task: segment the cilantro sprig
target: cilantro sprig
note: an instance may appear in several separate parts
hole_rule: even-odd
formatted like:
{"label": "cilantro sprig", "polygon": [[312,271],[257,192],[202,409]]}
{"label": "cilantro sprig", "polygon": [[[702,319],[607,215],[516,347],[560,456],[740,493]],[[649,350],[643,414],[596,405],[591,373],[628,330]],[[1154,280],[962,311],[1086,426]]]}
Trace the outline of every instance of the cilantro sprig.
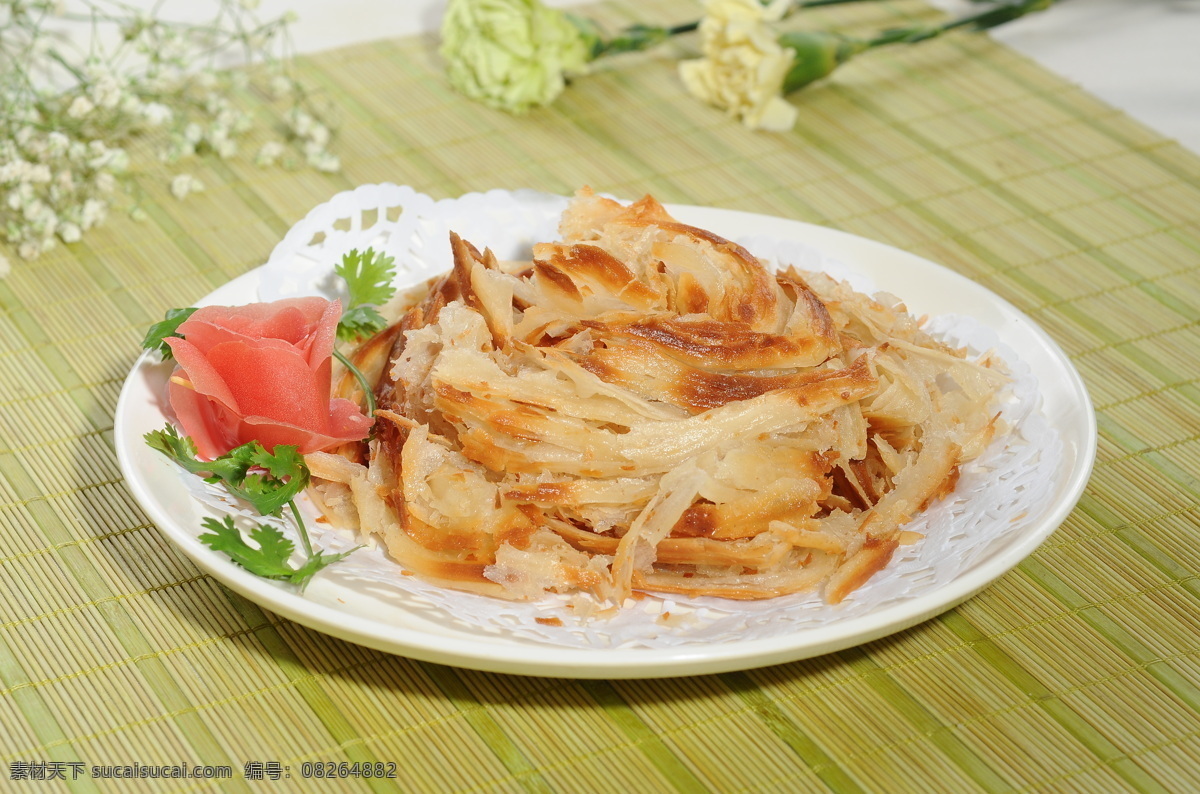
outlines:
{"label": "cilantro sprig", "polygon": [[336,554],[323,552],[310,553],[303,565],[295,569],[290,566],[289,560],[294,551],[294,544],[277,528],[260,524],[250,530],[249,537],[256,545],[247,543],[229,515],[220,520],[205,518],[202,523],[207,532],[199,536],[200,541],[214,550],[226,553],[232,560],[247,570],[261,577],[288,581],[303,588],[318,571],[345,558],[358,548]]}
{"label": "cilantro sprig", "polygon": [[174,358],[171,349],[164,341],[168,338],[183,338],[176,329],[196,311],[196,307],[168,309],[163,320],[152,325],[148,330],[141,344],[143,349],[160,351],[164,360]]}
{"label": "cilantro sprig", "polygon": [[[377,333],[387,327],[387,322],[376,308],[391,299],[395,292],[392,282],[395,275],[394,258],[368,247],[361,253],[356,249],[344,254],[341,263],[336,266],[334,272],[346,281],[348,292],[347,305],[337,326],[337,339],[346,342],[356,342]],[[368,415],[373,415],[376,407],[373,389],[363,374],[348,357],[335,349],[334,355],[356,378],[366,401]]]}
{"label": "cilantro sprig", "polygon": [[266,450],[260,442],[253,441],[234,448],[227,453],[211,461],[202,461],[196,458],[196,446],[189,437],[181,436],[173,426],[168,425],[164,429],[146,433],[145,440],[153,448],[163,453],[190,472],[204,475],[205,480],[212,483],[223,483],[233,495],[251,504],[260,515],[279,516],[284,506],[307,487],[311,476],[296,445],[277,445],[273,453]]}
{"label": "cilantro sprig", "polygon": [[335,274],[345,280],[348,290],[348,300],[337,330],[337,336],[341,341],[353,342],[378,332],[387,326],[386,320],[379,314],[377,307],[386,303],[395,294],[395,287],[391,284],[395,274],[394,258],[368,247],[361,253],[356,249],[344,254],[341,263],[335,266]]}
{"label": "cilantro sprig", "polygon": [[290,581],[303,587],[318,571],[342,559],[354,550],[338,554],[314,552],[304,521],[293,499],[308,486],[311,476],[308,468],[295,445],[278,445],[270,452],[258,441],[247,442],[210,461],[198,460],[196,446],[190,437],[180,435],[173,426],[167,425],[164,429],[148,432],[144,437],[150,447],[162,453],[186,470],[201,476],[209,483],[221,483],[236,497],[250,504],[262,516],[280,516],[285,506],[289,508],[299,530],[307,561],[297,570],[286,565],[295,547],[276,528],[260,524],[251,529],[250,537],[258,547],[247,544],[228,516],[223,523],[207,518],[202,524],[209,532],[200,536],[200,540],[213,549],[227,553],[238,564],[259,576]]}

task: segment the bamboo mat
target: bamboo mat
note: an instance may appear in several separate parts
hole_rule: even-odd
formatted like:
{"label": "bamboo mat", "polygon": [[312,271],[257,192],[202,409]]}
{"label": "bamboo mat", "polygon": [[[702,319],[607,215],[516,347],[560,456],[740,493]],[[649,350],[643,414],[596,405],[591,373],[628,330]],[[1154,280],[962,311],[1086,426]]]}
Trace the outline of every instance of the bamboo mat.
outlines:
{"label": "bamboo mat", "polygon": [[[340,107],[342,175],[262,170],[241,161],[195,167],[208,190],[179,203],[153,165],[141,176],[149,222],[114,219],[80,243],[15,266],[0,295],[0,790],[298,790],[302,762],[396,762],[395,781],[307,781],[306,791],[910,792],[1085,791],[1178,792],[1200,788],[1200,594],[1197,503],[1200,498],[1200,159],[985,37],[956,35],[915,47],[869,53],[796,98],[801,119],[791,134],[753,134],[682,94],[669,57],[695,45],[685,38],[656,55],[635,55],[575,84],[553,108],[514,119],[469,103],[447,90],[431,39],[417,38],[361,45],[306,60],[303,76]],[[393,657],[335,640],[264,612],[201,574],[149,524],[122,482],[110,438],[116,396],[147,324],[263,261],[287,227],[338,190],[377,181],[400,181],[437,197],[496,187],[570,192],[583,183],[620,195],[756,211],[824,224],[905,248],[968,275],[1025,310],[1065,348],[1092,390],[1101,436],[1096,472],[1078,508],[1040,550],[981,595],[936,619],[893,637],[825,657],[741,673],[658,681],[582,682],[482,674]],[[231,765],[233,780],[133,783],[82,776],[72,783],[16,783],[14,772],[32,763]],[[807,12],[806,19],[868,30],[934,15],[919,3],[895,2]],[[682,0],[643,0],[598,6],[605,20],[678,22],[696,16],[696,4]],[[290,780],[244,780],[248,761],[289,766]]]}

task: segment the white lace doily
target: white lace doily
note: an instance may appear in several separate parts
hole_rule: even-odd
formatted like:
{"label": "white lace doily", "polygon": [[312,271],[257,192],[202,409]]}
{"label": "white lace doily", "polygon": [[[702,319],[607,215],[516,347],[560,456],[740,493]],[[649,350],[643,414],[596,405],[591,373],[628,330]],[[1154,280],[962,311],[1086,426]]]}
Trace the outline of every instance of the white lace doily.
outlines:
{"label": "white lace doily", "polygon": [[[549,596],[535,602],[512,602],[443,589],[406,575],[378,547],[363,549],[318,575],[414,613],[475,631],[578,647],[663,647],[745,641],[818,628],[928,594],[962,576],[985,559],[1004,550],[1052,496],[1052,476],[1064,456],[1061,439],[1039,411],[1038,382],[1014,351],[1003,344],[994,331],[967,317],[938,316],[928,322],[931,333],[977,354],[994,349],[1006,362],[1014,379],[1003,396],[1002,417],[1012,429],[977,459],[963,466],[955,492],[932,506],[906,527],[926,536],[918,543],[898,549],[889,566],[837,606],[829,606],[815,593],[751,603],[710,598],[647,597],[603,618],[581,619],[565,597]],[[264,301],[299,295],[337,296],[331,268],[348,249],[374,246],[397,258],[399,288],[415,284],[452,266],[447,237],[452,229],[480,248],[489,247],[501,259],[529,258],[533,242],[557,239],[557,221],[568,199],[529,191],[494,191],[435,202],[409,188],[393,185],[368,185],[339,195],[314,210],[283,238],[264,268],[258,297]],[[867,276],[800,241],[759,236],[737,240],[754,254],[775,264],[824,271],[866,293],[875,291]],[[197,478],[182,473],[193,495],[217,509],[253,517]],[[359,542],[348,534],[309,522],[314,544],[329,551],[343,550]],[[281,520],[276,524],[296,540],[296,530]],[[557,618],[563,625],[549,625],[536,619]]]}

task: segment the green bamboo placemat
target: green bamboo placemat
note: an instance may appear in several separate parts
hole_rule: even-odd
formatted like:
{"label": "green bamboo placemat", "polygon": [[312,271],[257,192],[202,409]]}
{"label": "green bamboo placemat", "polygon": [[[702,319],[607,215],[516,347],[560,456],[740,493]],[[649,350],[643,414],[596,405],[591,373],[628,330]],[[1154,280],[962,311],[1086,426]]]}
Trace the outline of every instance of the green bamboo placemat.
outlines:
{"label": "green bamboo placemat", "polygon": [[[307,781],[315,791],[1102,791],[1177,792],[1200,787],[1200,624],[1197,538],[1200,458],[1200,159],[985,37],[959,36],[864,56],[799,96],[800,122],[791,134],[752,134],[681,93],[670,56],[693,46],[686,39],[657,54],[633,56],[575,84],[553,108],[515,119],[469,103],[448,91],[430,38],[359,45],[304,61],[304,76],[341,107],[342,175],[267,171],[236,162],[196,169],[208,191],[177,203],[152,167],[142,176],[150,222],[115,219],[82,242],[17,267],[0,286],[0,742],[6,790],[294,790],[304,762],[396,762],[396,781]],[[377,180],[403,182],[438,197],[497,187],[570,192],[583,183],[621,195],[757,211],[826,224],[908,249],[966,274],[1023,308],[1061,344],[1084,375],[1095,401],[1101,436],[1098,466],[1080,505],[1041,550],[977,598],[910,631],[851,650],[778,667],[701,678],[632,682],[577,682],[475,673],[388,656],[329,638],[260,610],[202,575],[152,528],[123,485],[110,442],[115,399],[146,324],[261,262],[290,224],[338,190]],[[232,780],[134,783],[91,778],[92,764],[229,764]],[[921,4],[898,2],[837,8],[807,19],[873,29],[933,15]],[[680,21],[697,15],[691,1],[655,0],[599,6],[607,21]],[[12,780],[47,763],[85,765],[74,783],[37,784]],[[287,766],[289,781],[266,781],[244,780],[247,762]]]}

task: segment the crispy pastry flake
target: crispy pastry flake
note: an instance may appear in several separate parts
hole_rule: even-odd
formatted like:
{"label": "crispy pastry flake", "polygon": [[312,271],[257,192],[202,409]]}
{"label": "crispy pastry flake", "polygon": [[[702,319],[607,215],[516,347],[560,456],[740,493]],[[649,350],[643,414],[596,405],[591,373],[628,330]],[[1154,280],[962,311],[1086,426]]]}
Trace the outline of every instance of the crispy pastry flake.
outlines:
{"label": "crispy pastry flake", "polygon": [[[530,263],[501,262],[453,234],[454,269],[422,286],[396,322],[351,354],[375,386],[379,422],[373,442],[308,456],[316,499],[330,521],[379,538],[402,569],[443,585],[508,598],[535,598],[547,592],[581,592],[618,604],[640,591],[759,600],[821,587],[828,602],[839,602],[887,565],[898,546],[919,540],[903,527],[922,509],[953,490],[961,463],[978,456],[999,431],[995,394],[1006,379],[992,355],[976,361],[930,337],[896,299],[862,295],[820,273],[771,272],[746,250],[708,231],[679,223],[651,196],[625,207],[583,189],[559,223],[561,240],[536,244]],[[335,379],[334,397],[359,399],[354,379]]]}

